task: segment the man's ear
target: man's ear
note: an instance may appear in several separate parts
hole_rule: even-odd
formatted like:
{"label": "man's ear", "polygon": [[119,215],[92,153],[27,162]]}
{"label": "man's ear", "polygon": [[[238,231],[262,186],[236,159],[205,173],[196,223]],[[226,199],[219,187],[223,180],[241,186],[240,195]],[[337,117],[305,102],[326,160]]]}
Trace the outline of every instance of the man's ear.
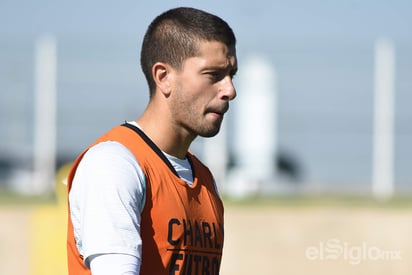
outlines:
{"label": "man's ear", "polygon": [[152,73],[154,81],[156,84],[157,90],[158,90],[167,97],[170,94],[171,90],[171,78],[170,76],[171,68],[168,64],[161,62],[156,62],[152,67]]}

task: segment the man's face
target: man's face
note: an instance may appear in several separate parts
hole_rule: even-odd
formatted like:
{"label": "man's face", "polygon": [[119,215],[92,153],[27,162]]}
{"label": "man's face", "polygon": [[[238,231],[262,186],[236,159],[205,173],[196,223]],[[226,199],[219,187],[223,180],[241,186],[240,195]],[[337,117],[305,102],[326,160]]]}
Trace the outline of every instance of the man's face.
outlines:
{"label": "man's face", "polygon": [[237,70],[237,63],[235,49],[229,48],[223,43],[215,41],[203,41],[199,43],[199,52],[198,56],[189,58],[184,61],[182,70],[175,71],[176,75],[173,88],[171,95],[171,106],[172,118],[177,126],[188,132],[195,137],[198,135],[205,137],[212,137],[218,133],[225,113],[229,107],[229,101],[235,98],[236,94],[232,79]]}

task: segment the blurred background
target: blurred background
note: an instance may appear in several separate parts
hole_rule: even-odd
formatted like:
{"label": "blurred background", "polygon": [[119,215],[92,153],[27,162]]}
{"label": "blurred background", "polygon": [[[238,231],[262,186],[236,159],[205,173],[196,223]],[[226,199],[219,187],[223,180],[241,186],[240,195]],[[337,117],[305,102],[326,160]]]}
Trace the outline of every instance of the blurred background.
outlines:
{"label": "blurred background", "polygon": [[[412,99],[412,2],[405,0],[365,0],[329,1],[325,0],[257,1],[98,1],[0,0],[0,194],[0,199],[9,211],[6,217],[19,217],[17,222],[8,223],[12,233],[14,225],[30,228],[38,209],[30,204],[20,212],[9,206],[12,197],[48,195],[55,192],[56,173],[72,161],[89,144],[113,126],[138,117],[148,101],[148,89],[139,65],[140,46],[146,28],[154,17],[169,8],[180,6],[190,6],[206,10],[225,19],[233,29],[238,39],[237,49],[239,71],[234,80],[238,93],[219,135],[212,139],[197,139],[191,149],[203,159],[215,173],[223,195],[228,200],[228,227],[239,228],[233,217],[252,220],[262,214],[261,210],[247,216],[248,206],[237,201],[254,198],[271,197],[263,208],[275,211],[263,216],[263,223],[273,216],[273,227],[266,227],[268,235],[288,223],[295,229],[312,225],[318,236],[299,242],[298,232],[278,241],[272,247],[292,247],[304,263],[304,248],[335,238],[355,246],[369,239],[363,234],[370,229],[382,233],[369,241],[386,240],[382,245],[386,249],[394,242],[401,245],[405,254],[411,257],[412,243],[403,241],[403,234],[387,235],[381,226],[391,224],[395,216],[380,216],[367,226],[358,224],[366,217],[374,217],[383,209],[373,203],[409,196],[412,190],[412,145],[412,109],[409,105]],[[320,207],[309,213],[305,207],[290,212],[289,206],[302,203],[296,199],[315,195],[317,201],[335,196],[360,196],[361,209],[372,207],[372,212],[356,216],[358,208],[348,208],[354,201],[345,201],[342,214],[355,217],[353,235],[339,235],[339,231],[325,230],[344,226],[339,221],[331,222],[336,212],[326,212],[330,205]],[[393,231],[412,229],[408,199],[403,201],[398,225],[393,227]],[[225,265],[223,274],[250,274],[245,266]],[[391,261],[384,262],[400,274],[407,274],[412,266]],[[255,264],[264,268],[260,274],[277,274],[268,262],[256,260]],[[227,258],[237,260],[240,256],[229,238]],[[345,263],[328,262],[329,266],[348,274]],[[284,255],[269,248],[263,255],[270,258]],[[320,265],[312,269],[319,274],[333,270]],[[375,265],[373,274],[385,274],[385,268]],[[33,265],[28,264],[22,274],[33,274]],[[303,274],[285,267],[282,274]],[[293,257],[281,263],[295,266]],[[288,214],[276,212],[286,204]],[[54,207],[49,218],[60,215]],[[27,237],[28,252],[34,237]],[[349,269],[352,274],[370,269]],[[0,271],[7,265],[0,261]],[[280,216],[286,219],[275,222]],[[364,206],[363,200],[371,203]]]}

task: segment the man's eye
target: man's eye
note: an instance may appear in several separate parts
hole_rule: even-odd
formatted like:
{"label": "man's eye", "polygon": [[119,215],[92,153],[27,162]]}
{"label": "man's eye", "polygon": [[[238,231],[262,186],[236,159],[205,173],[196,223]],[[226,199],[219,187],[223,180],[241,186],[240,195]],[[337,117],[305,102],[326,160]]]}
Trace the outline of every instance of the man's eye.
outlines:
{"label": "man's eye", "polygon": [[218,81],[224,78],[224,73],[217,71],[211,71],[207,73],[211,79],[215,80],[213,81]]}
{"label": "man's eye", "polygon": [[212,72],[208,72],[209,75],[213,77],[217,77],[221,74],[219,72],[213,71]]}

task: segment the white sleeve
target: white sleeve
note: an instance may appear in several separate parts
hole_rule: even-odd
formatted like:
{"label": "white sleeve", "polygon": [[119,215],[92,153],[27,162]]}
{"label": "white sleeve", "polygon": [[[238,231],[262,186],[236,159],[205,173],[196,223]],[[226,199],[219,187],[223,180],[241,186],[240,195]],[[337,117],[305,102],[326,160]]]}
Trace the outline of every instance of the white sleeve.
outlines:
{"label": "white sleeve", "polygon": [[144,205],[145,195],[145,177],[133,154],[124,146],[116,142],[109,141],[98,144],[88,150],[78,166],[69,195],[70,208],[77,248],[84,259],[86,266],[90,267],[90,257],[99,254],[122,254],[134,256],[139,262],[140,267],[142,241],[140,235],[141,212]]}
{"label": "white sleeve", "polygon": [[129,255],[125,254],[100,254],[96,255],[90,256],[90,267],[92,275],[138,275],[140,268],[140,261],[134,256]]}

